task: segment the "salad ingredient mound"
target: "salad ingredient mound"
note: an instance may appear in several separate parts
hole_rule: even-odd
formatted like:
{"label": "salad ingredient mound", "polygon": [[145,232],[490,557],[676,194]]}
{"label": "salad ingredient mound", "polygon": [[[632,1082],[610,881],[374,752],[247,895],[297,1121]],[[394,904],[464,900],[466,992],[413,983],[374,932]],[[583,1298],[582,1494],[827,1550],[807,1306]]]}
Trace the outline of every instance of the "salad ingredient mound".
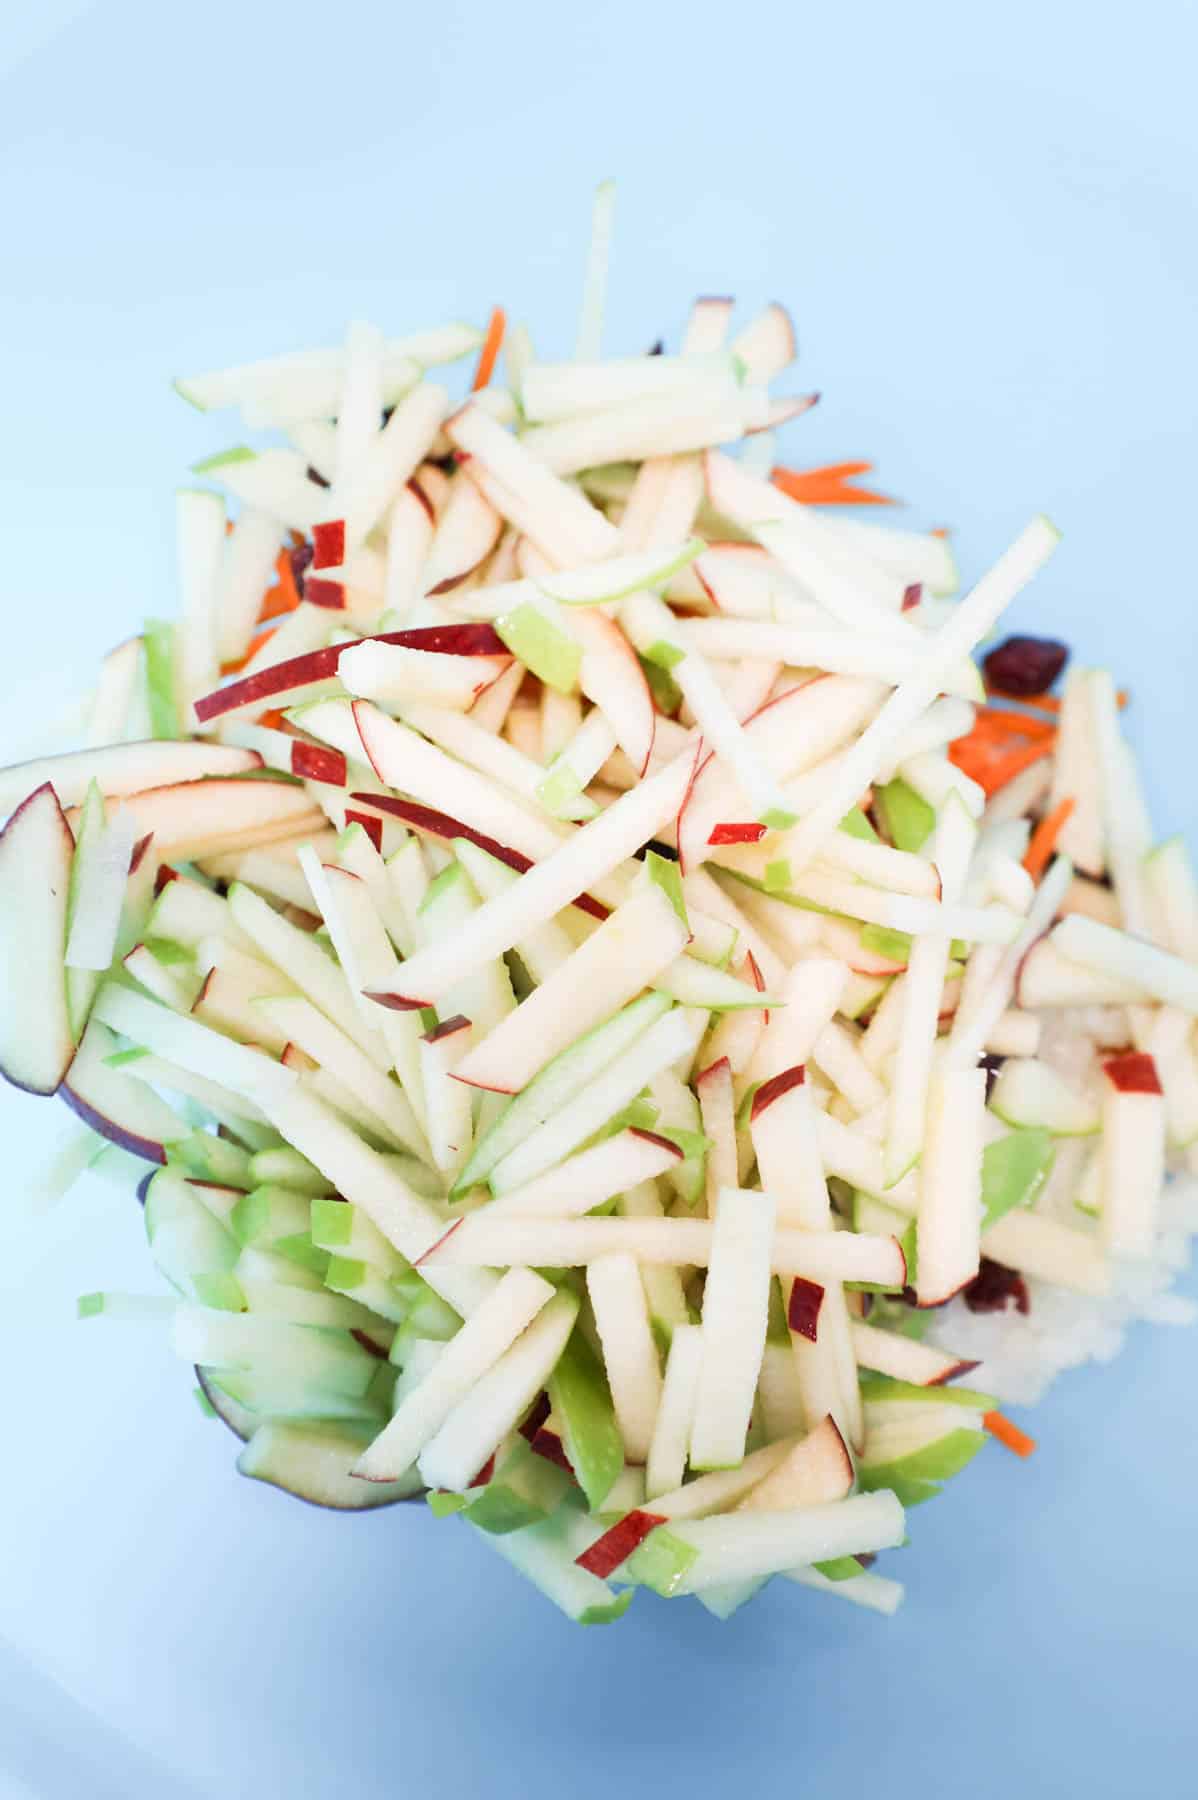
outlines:
{"label": "salad ingredient mound", "polygon": [[[241,1472],[324,1506],[357,1511],[423,1495],[438,1518],[454,1514],[577,1621],[614,1620],[641,1586],[729,1615],[776,1575],[888,1613],[902,1586],[869,1566],[991,1436],[1021,1456],[1035,1445],[1004,1413],[1068,1364],[1113,1353],[1130,1318],[1187,1319],[1173,1285],[1198,1213],[1182,1178],[1198,1134],[1198,891],[1181,841],[1154,845],[1112,678],[1046,638],[994,639],[1006,609],[1057,548],[1057,531],[1036,517],[962,598],[947,536],[886,525],[865,464],[779,467],[773,433],[812,404],[774,391],[797,349],[780,305],[742,322],[723,298],[696,301],[676,352],[600,358],[611,193],[601,190],[575,358],[547,362],[497,308],[484,331],[455,323],[394,339],[355,323],[340,348],[290,354],[177,383],[201,411],[235,408],[262,445],[209,457],[177,500],[180,605],[104,658],[82,747],[0,771],[0,1067],[17,1086],[62,1097],[77,1116],[38,1193],[44,1204],[90,1166],[138,1187],[151,1253],[170,1295],[89,1294],[79,1312],[163,1330],[199,1378],[198,1398],[242,1439]],[[477,357],[467,398],[453,401],[440,369]]]}

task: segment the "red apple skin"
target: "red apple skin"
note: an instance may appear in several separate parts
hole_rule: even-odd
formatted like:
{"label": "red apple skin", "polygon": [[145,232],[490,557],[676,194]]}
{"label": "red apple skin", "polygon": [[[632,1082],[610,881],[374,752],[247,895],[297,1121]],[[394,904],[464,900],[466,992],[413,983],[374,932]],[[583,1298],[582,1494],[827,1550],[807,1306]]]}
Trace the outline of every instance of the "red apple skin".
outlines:
{"label": "red apple skin", "polygon": [[755,1091],[751,1107],[750,1122],[754,1120],[773,1103],[794,1088],[803,1085],[805,1081],[805,1065],[799,1063],[762,1083]]}
{"label": "red apple skin", "polygon": [[291,745],[291,772],[296,776],[339,787],[345,787],[348,779],[347,763],[344,753],[331,747],[301,741],[297,739]]}
{"label": "red apple skin", "polygon": [[395,1011],[420,1011],[428,1007],[431,1003],[425,1000],[409,998],[396,993],[364,990],[364,997],[375,1003]]}
{"label": "red apple skin", "polygon": [[472,1022],[463,1015],[454,1015],[423,1035],[423,1042],[433,1044],[471,1028]]}
{"label": "red apple skin", "polygon": [[929,1387],[938,1387],[943,1386],[962,1376],[971,1372],[980,1366],[979,1360],[960,1360],[953,1363],[949,1368],[925,1384]]}
{"label": "red apple skin", "polygon": [[494,1475],[496,1459],[493,1452],[473,1479],[469,1485],[473,1488],[484,1486],[488,1484]]}
{"label": "red apple skin", "polygon": [[696,1076],[695,1081],[696,1086],[710,1079],[715,1078],[725,1071],[731,1072],[729,1060],[727,1056],[719,1058],[716,1062],[709,1065]]}
{"label": "red apple skin", "polygon": [[[196,716],[202,723],[272,695],[334,677],[342,651],[352,646],[348,643],[309,652],[261,670],[200,698],[195,704]],[[479,621],[464,621],[428,627],[416,627],[376,635],[378,641],[431,652],[461,655],[485,655],[508,658],[510,654],[490,623]]]}
{"label": "red apple skin", "polygon": [[575,1559],[576,1564],[601,1579],[607,1579],[639,1546],[652,1531],[666,1522],[665,1517],[634,1508]]}
{"label": "red apple skin", "polygon": [[167,1159],[165,1147],[160,1143],[134,1134],[100,1113],[72,1089],[67,1078],[58,1089],[60,1096],[77,1116],[101,1136],[132,1154],[159,1165],[166,1165]]}
{"label": "red apple skin", "polygon": [[429,522],[435,524],[435,511],[431,500],[423,487],[414,475],[406,485],[409,490],[426,512]]}
{"label": "red apple skin", "polygon": [[631,1135],[669,1151],[679,1161],[683,1160],[683,1154],[681,1148],[670,1139],[647,1129],[636,1127],[629,1127]]}
{"label": "red apple skin", "polygon": [[[343,519],[315,524],[312,534],[313,553],[312,568],[317,571],[332,567],[341,567],[345,560],[346,540],[345,523]],[[309,596],[305,586],[305,598]]]}
{"label": "red apple skin", "polygon": [[541,1428],[534,1435],[530,1441],[530,1447],[534,1453],[543,1457],[573,1477],[574,1473],[559,1436],[553,1431]]}
{"label": "red apple skin", "polygon": [[452,1222],[444,1233],[440,1236],[417,1258],[413,1262],[413,1267],[418,1267],[433,1257],[435,1254],[462,1225],[465,1221],[465,1217],[460,1217]]}
{"label": "red apple skin", "polygon": [[737,844],[754,844],[760,842],[766,834],[766,827],[759,823],[747,822],[743,823],[728,822],[715,824],[708,836],[708,845],[714,847]]}
{"label": "red apple skin", "polygon": [[1104,1074],[1118,1092],[1161,1096],[1163,1092],[1154,1058],[1148,1054],[1136,1052],[1128,1052],[1106,1061],[1103,1065]]}
{"label": "red apple skin", "polygon": [[210,1377],[204,1368],[197,1365],[194,1370],[198,1386],[214,1413],[241,1442],[247,1442],[260,1421],[258,1417],[225,1394]]}
{"label": "red apple skin", "polygon": [[[516,850],[435,809],[394,796],[368,793],[353,793],[350,799],[390,814],[416,829],[447,841],[460,837],[472,842],[518,873],[523,873],[533,866],[531,858]],[[601,921],[608,917],[610,909],[589,895],[583,894],[576,897],[573,903],[580,910]]]}
{"label": "red apple skin", "polygon": [[347,809],[345,814],[346,824],[358,824],[365,830],[376,852],[382,854],[383,835],[382,822],[379,818]]}
{"label": "red apple skin", "polygon": [[813,1343],[818,1342],[818,1322],[825,1292],[824,1286],[797,1276],[793,1282],[787,1304],[787,1323],[792,1332]]}

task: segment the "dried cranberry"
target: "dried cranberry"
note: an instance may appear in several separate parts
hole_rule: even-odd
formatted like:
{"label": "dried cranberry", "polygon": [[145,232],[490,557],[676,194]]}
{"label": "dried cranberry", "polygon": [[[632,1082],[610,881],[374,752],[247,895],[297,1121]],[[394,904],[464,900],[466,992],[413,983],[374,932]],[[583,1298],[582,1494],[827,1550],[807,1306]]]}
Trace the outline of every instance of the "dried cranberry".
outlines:
{"label": "dried cranberry", "polygon": [[1027,1315],[1030,1311],[1030,1301],[1025,1281],[1018,1272],[988,1258],[982,1258],[978,1276],[964,1290],[964,1301],[971,1312],[1005,1311],[1012,1302],[1020,1314]]}
{"label": "dried cranberry", "polygon": [[983,665],[988,685],[1015,698],[1028,698],[1045,693],[1059,677],[1068,659],[1068,646],[1056,640],[1016,634],[1008,638],[985,657]]}
{"label": "dried cranberry", "polygon": [[293,579],[301,600],[304,595],[305,574],[312,562],[314,554],[314,547],[309,541],[290,549],[290,560]]}

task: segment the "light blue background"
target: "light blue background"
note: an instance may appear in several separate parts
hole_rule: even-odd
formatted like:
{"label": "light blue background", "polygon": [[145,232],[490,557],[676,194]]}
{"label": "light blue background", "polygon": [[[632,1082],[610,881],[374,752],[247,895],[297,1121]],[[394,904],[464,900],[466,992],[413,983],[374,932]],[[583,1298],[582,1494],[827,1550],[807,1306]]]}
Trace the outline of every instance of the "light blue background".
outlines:
{"label": "light blue background", "polygon": [[[571,347],[593,182],[611,172],[621,183],[608,348],[631,352],[677,329],[695,292],[736,291],[747,311],[778,294],[794,306],[802,342],[801,382],[826,396],[787,445],[796,462],[869,454],[917,523],[953,525],[968,573],[998,552],[1033,509],[1052,513],[1066,541],[1015,622],[1058,632],[1125,680],[1161,832],[1193,828],[1196,163],[1192,11],[1177,4],[675,5],[229,4],[180,8],[45,0],[0,34],[0,488],[7,679],[23,696],[7,717],[48,716],[73,674],[145,614],[172,606],[171,490],[188,462],[225,442],[228,421],[201,419],[170,396],[169,375],[337,337],[355,313],[397,331],[504,303],[551,355]],[[134,1209],[96,1187],[6,1255],[0,1513],[0,1767],[16,1795],[202,1795],[519,1796],[756,1792],[1110,1796],[1191,1794],[1195,1728],[1194,1337],[1139,1329],[1119,1367],[1067,1378],[1034,1419],[1043,1448],[1027,1466],[993,1448],[934,1506],[913,1516],[914,1546],[888,1561],[910,1584],[906,1610],[890,1623],[796,1590],[772,1591],[728,1625],[643,1598],[618,1630],[577,1633],[463,1531],[411,1509],[352,1521],[319,1515],[233,1476],[234,1443],[193,1408],[188,1378],[151,1336],[69,1323],[79,1290],[146,1283]],[[52,1111],[5,1092],[0,1114],[12,1197],[49,1136]]]}

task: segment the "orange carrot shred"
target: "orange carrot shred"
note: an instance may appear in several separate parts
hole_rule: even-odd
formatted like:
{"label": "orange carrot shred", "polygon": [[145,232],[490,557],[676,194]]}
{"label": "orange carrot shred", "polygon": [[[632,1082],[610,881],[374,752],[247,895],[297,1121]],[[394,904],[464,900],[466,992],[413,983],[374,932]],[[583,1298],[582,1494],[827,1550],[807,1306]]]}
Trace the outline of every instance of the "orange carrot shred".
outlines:
{"label": "orange carrot shred", "polygon": [[506,317],[503,307],[493,308],[480,352],[479,359],[472,385],[472,391],[477,391],[487,386],[492,376],[504,337],[506,326]]}
{"label": "orange carrot shred", "polygon": [[265,710],[260,714],[255,723],[261,727],[271,729],[279,729],[284,725],[285,715],[281,709],[270,708]]}
{"label": "orange carrot shred", "polygon": [[235,660],[221,665],[221,675],[228,675],[240,672],[257,653],[273,634],[273,628],[258,633],[251,642],[243,656]]}
{"label": "orange carrot shred", "polygon": [[1056,740],[1055,730],[1038,739],[1024,740],[1023,744],[997,739],[991,729],[987,729],[979,736],[974,732],[950,745],[949,760],[983,788],[989,798],[1032,765],[1053,751]]}
{"label": "orange carrot shred", "polygon": [[983,1423],[986,1430],[1007,1448],[1022,1458],[1030,1457],[1037,1449],[1037,1441],[1025,1433],[999,1411],[989,1411],[983,1415]]}
{"label": "orange carrot shred", "polygon": [[300,597],[295,578],[289,550],[285,546],[278,554],[275,564],[277,582],[264,595],[258,618],[259,624],[278,617],[300,606]]}
{"label": "orange carrot shred", "polygon": [[1049,813],[1039,821],[1033,832],[1023,859],[1023,866],[1034,880],[1039,880],[1052,856],[1061,832],[1075,809],[1076,800],[1071,796],[1065,798]]}
{"label": "orange carrot shred", "polygon": [[809,504],[895,504],[892,497],[856,485],[845,478],[868,472],[873,466],[867,462],[845,462],[802,471],[776,466],[771,473],[771,481],[791,498]]}

